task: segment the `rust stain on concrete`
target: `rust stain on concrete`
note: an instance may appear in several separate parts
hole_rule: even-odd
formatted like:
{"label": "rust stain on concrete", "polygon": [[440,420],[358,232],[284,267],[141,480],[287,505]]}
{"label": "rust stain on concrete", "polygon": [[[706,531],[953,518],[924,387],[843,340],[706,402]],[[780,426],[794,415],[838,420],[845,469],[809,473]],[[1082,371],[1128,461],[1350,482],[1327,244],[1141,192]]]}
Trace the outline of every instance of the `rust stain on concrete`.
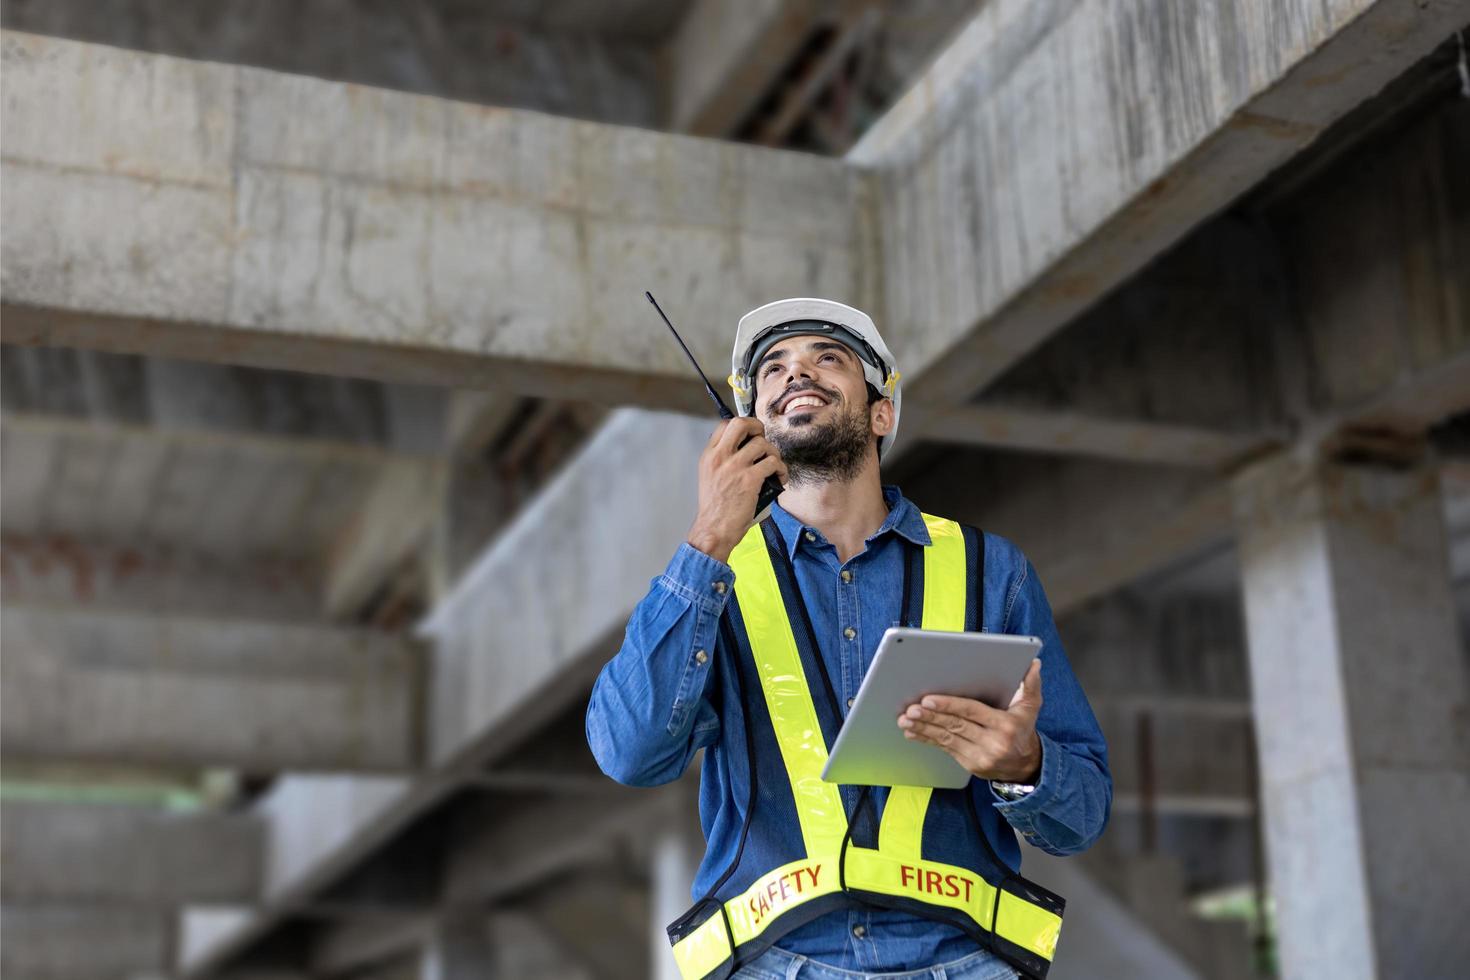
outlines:
{"label": "rust stain on concrete", "polygon": [[1293,142],[1303,142],[1314,138],[1319,131],[1319,127],[1311,124],[1301,123],[1242,110],[1231,117],[1227,125],[1232,129],[1257,132],[1275,139],[1280,139]]}

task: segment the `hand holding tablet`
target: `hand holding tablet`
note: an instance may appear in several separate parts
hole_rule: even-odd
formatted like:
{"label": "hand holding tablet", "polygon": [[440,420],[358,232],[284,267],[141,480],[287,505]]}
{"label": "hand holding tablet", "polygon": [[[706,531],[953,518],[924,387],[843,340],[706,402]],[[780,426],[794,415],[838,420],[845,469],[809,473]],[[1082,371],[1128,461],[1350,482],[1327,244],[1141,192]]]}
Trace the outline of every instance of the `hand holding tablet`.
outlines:
{"label": "hand holding tablet", "polygon": [[[1033,774],[1040,757],[1033,724],[1041,703],[1039,664],[1032,665],[1042,646],[1036,637],[981,633],[955,633],[891,627],[885,634],[821,775],[824,781],[860,785],[898,785],[960,788],[973,776],[1022,781]],[[901,728],[897,720],[918,705],[908,728]]]}
{"label": "hand holding tablet", "polygon": [[906,738],[941,748],[973,776],[987,780],[1017,783],[1035,783],[1039,778],[1042,748],[1034,727],[1041,705],[1041,660],[1033,659],[1023,681],[1004,710],[979,701],[952,696],[928,695],[909,707],[896,721]]}

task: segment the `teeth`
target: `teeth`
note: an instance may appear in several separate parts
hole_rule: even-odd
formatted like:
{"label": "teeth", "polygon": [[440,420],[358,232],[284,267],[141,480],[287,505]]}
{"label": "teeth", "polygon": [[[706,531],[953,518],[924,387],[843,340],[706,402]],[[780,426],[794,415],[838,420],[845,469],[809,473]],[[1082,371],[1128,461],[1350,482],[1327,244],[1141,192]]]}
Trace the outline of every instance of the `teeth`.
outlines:
{"label": "teeth", "polygon": [[799,407],[810,406],[818,407],[825,403],[818,398],[807,396],[794,399],[789,403],[784,411],[788,412]]}

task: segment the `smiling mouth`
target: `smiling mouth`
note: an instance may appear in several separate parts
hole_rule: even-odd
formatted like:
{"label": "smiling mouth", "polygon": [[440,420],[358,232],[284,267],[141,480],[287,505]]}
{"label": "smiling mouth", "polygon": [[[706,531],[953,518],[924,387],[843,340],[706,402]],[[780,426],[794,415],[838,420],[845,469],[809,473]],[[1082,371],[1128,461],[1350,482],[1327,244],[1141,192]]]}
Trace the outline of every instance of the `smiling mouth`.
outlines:
{"label": "smiling mouth", "polygon": [[785,415],[798,410],[822,407],[828,404],[826,400],[814,394],[801,394],[791,398],[782,406],[780,414]]}

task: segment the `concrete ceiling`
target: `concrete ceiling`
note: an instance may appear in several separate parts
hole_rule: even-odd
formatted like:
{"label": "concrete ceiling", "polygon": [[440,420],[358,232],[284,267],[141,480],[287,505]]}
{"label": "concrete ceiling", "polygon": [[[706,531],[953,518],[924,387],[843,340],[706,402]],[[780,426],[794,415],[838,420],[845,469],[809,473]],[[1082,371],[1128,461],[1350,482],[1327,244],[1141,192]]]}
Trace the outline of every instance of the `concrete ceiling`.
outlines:
{"label": "concrete ceiling", "polygon": [[3,529],[8,534],[65,536],[123,547],[162,547],[244,558],[261,556],[317,558],[325,551],[366,496],[387,454],[344,446],[321,450],[294,441],[184,433],[66,421],[43,417],[6,416],[0,423],[0,493],[4,494]]}

